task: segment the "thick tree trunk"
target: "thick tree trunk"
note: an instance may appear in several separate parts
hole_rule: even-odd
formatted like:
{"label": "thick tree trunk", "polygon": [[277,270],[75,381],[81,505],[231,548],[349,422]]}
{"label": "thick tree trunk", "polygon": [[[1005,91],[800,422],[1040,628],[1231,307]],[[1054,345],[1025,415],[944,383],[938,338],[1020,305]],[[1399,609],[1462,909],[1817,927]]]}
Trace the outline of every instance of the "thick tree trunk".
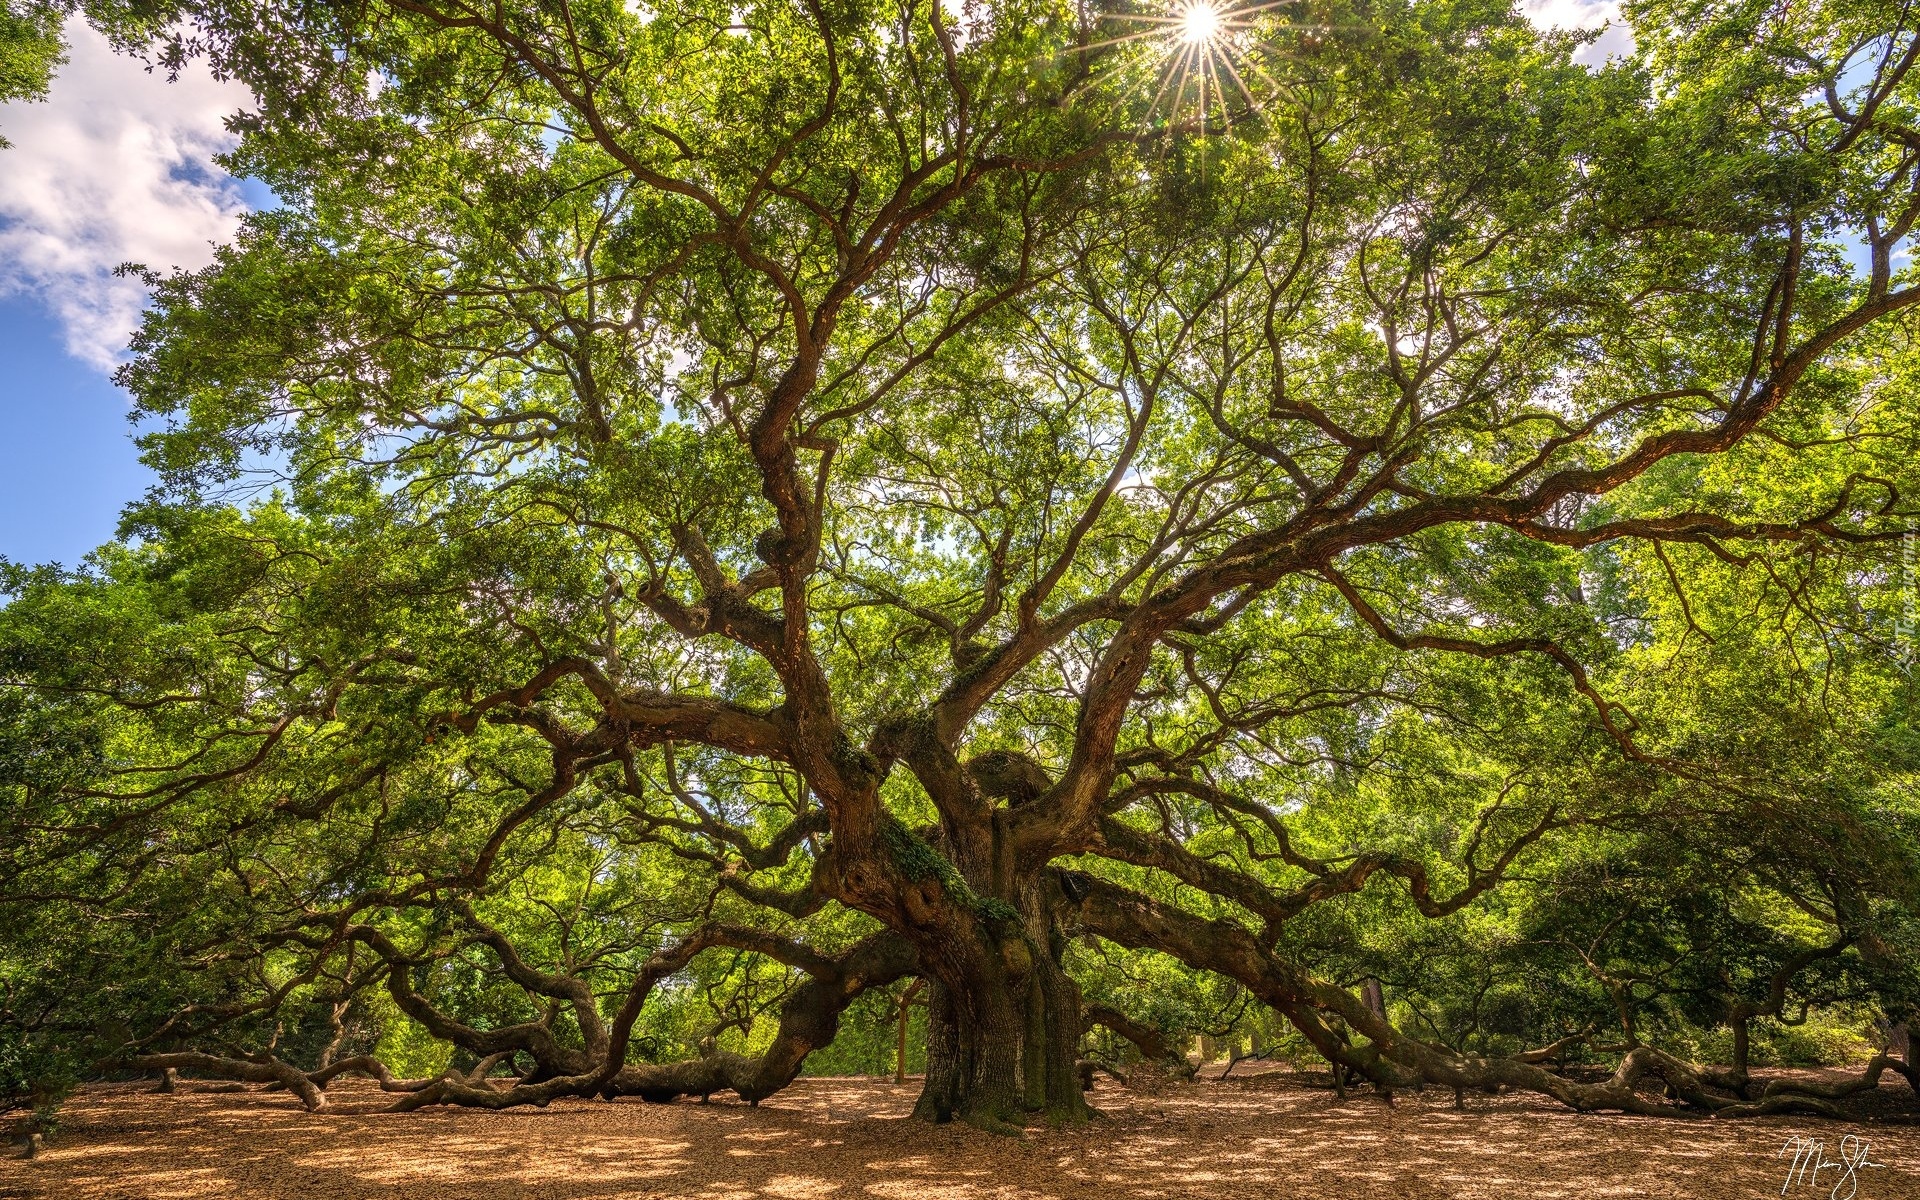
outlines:
{"label": "thick tree trunk", "polygon": [[1056,925],[1051,900],[1038,884],[1029,889],[1028,902],[1035,917],[1031,926],[1038,934],[1031,939],[1037,950],[1029,984],[1036,1021],[1030,1036],[1042,1043],[1031,1052],[1032,1069],[1042,1077],[1028,1080],[1029,1094],[1041,1098],[1037,1109],[1049,1124],[1078,1124],[1090,1116],[1079,1066],[1080,1045],[1085,1028],[1080,989],[1060,963],[1068,940]]}
{"label": "thick tree trunk", "polygon": [[1048,1039],[1046,999],[1037,982],[1027,988],[1025,1001],[1026,1019],[1023,1035],[1021,1064],[1023,1088],[1023,1107],[1030,1112],[1044,1111],[1047,1103],[1047,1067]]}
{"label": "thick tree trunk", "polygon": [[999,1132],[1015,1132],[1024,1121],[1020,1062],[1025,1020],[1024,1005],[1004,983],[974,979],[963,989],[940,983],[931,989],[927,1079],[913,1115],[940,1123],[957,1119]]}
{"label": "thick tree trunk", "polygon": [[1055,876],[1036,863],[1021,867],[1011,836],[1010,813],[1045,790],[1045,773],[1018,753],[988,753],[963,766],[927,725],[895,731],[908,747],[911,767],[942,815],[938,828],[916,832],[888,819],[865,856],[836,831],[836,860],[828,873],[839,883],[840,899],[879,917],[916,945],[922,975],[930,982],[927,1080],[914,1115],[937,1123],[957,1119],[998,1132],[1015,1132],[1035,1115],[1055,1124],[1082,1121],[1088,1116],[1077,1069],[1081,1022],[1078,991],[1058,963],[1065,941],[1056,928],[1061,896]]}
{"label": "thick tree trunk", "polygon": [[914,1116],[940,1123],[956,1119],[999,1132],[1013,1132],[1035,1117],[1054,1124],[1083,1122],[1089,1115],[1076,1066],[1082,1025],[1078,989],[1058,964],[1053,937],[1037,940],[1019,923],[1009,920],[982,924],[979,945],[964,948],[948,945],[936,963],[923,947],[922,960],[931,978],[926,1082]]}

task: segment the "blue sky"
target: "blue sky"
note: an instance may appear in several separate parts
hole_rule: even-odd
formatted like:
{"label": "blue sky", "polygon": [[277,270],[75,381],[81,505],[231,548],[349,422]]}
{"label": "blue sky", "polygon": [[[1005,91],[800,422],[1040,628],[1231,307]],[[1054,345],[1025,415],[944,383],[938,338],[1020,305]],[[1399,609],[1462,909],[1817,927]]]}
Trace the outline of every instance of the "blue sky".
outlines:
{"label": "blue sky", "polygon": [[[58,561],[70,567],[113,534],[120,510],[153,482],[131,442],[128,398],[109,382],[145,299],[135,283],[112,274],[118,264],[133,260],[159,270],[202,267],[247,209],[273,199],[259,184],[227,177],[210,159],[231,144],[221,120],[250,100],[244,90],[192,70],[173,85],[109,50],[103,40],[77,21],[69,25],[70,57],[44,104],[0,104],[0,131],[15,145],[0,151],[0,425],[10,436],[0,440],[0,557],[27,563]],[[1613,0],[1525,0],[1530,15],[1543,26],[1594,27],[1618,11]],[[1631,45],[1618,27],[1580,57],[1602,59]]]}
{"label": "blue sky", "polygon": [[138,283],[113,273],[121,262],[140,262],[159,270],[206,265],[216,243],[229,239],[246,208],[272,197],[264,188],[229,178],[211,159],[233,143],[222,121],[250,100],[244,89],[190,69],[176,84],[111,50],[101,38],[77,20],[68,26],[69,58],[45,103],[0,105],[0,130],[13,145],[0,151],[0,424],[10,435],[0,442],[0,555],[17,562],[58,561],[70,567],[113,534],[121,508],[141,495],[151,482],[130,439],[128,398],[110,383],[146,297]]}
{"label": "blue sky", "polygon": [[17,295],[0,301],[0,404],[10,436],[0,444],[0,555],[15,562],[58,561],[72,567],[90,548],[111,538],[122,504],[142,494],[152,477],[139,463],[129,436],[127,399],[98,368],[67,353],[61,323],[32,296]]}

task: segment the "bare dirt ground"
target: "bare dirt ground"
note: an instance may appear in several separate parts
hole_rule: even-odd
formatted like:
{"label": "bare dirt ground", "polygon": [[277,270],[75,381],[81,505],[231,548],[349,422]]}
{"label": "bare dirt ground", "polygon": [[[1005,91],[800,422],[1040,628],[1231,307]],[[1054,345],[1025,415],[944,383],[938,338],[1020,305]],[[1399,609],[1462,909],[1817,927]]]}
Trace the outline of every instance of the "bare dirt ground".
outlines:
{"label": "bare dirt ground", "polygon": [[[237,1198],[244,1200],[631,1200],[686,1196],[739,1200],[876,1197],[888,1200],[1121,1200],[1167,1197],[1402,1198],[1668,1197],[1709,1200],[1782,1196],[1824,1200],[1920,1200],[1920,1125],[1852,1125],[1795,1117],[1719,1122],[1576,1114],[1525,1096],[1473,1097],[1457,1112],[1447,1092],[1401,1097],[1392,1106],[1359,1092],[1342,1101],[1286,1071],[1180,1085],[1155,1096],[1135,1095],[1103,1080],[1091,1098],[1108,1116],[1087,1128],[1003,1138],[961,1126],[933,1127],[904,1120],[918,1087],[870,1079],[804,1079],[756,1109],[717,1098],[710,1104],[564,1101],[543,1110],[369,1113],[380,1093],[340,1082],[331,1093],[339,1111],[309,1115],[284,1093],[236,1092],[185,1083],[175,1096],[152,1095],[150,1083],[83,1088],[64,1111],[62,1128],[37,1161],[0,1160],[0,1196],[10,1200]],[[1867,1140],[1875,1167],[1860,1170],[1852,1194],[1835,1168],[1783,1192],[1789,1161],[1776,1154],[1796,1134],[1821,1138],[1831,1161],[1848,1133]]]}

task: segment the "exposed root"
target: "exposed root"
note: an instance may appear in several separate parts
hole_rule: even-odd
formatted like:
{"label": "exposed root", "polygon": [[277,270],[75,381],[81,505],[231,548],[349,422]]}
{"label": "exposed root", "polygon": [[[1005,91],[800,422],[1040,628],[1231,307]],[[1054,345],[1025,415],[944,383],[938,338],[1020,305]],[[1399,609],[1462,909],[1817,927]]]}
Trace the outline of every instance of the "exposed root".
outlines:
{"label": "exposed root", "polygon": [[325,1093],[305,1072],[269,1053],[254,1059],[231,1058],[197,1051],[179,1051],[170,1053],[136,1055],[108,1065],[143,1071],[160,1070],[191,1071],[212,1077],[255,1083],[279,1084],[297,1096],[309,1111],[319,1111],[327,1107]]}
{"label": "exposed root", "polygon": [[[1435,1084],[1463,1091],[1511,1088],[1547,1095],[1580,1112],[1613,1111],[1664,1117],[1749,1116],[1786,1111],[1843,1117],[1834,1101],[1876,1087],[1884,1070],[1893,1069],[1914,1085],[1916,1071],[1882,1053],[1860,1078],[1833,1084],[1775,1081],[1756,1100],[1728,1092],[1726,1072],[1692,1064],[1651,1046],[1631,1046],[1608,1079],[1587,1084],[1538,1066],[1570,1041],[1512,1057],[1489,1057],[1457,1053],[1403,1034],[1346,989],[1317,978],[1268,949],[1235,922],[1211,921],[1096,879],[1089,879],[1081,912],[1086,928],[1123,945],[1159,949],[1193,966],[1232,977],[1290,1020],[1334,1067],[1337,1088],[1342,1068],[1370,1081],[1382,1096]],[[1663,1085],[1661,1097],[1648,1093],[1654,1081]]]}
{"label": "exposed root", "polygon": [[1715,1115],[1723,1117],[1753,1116],[1786,1111],[1803,1112],[1839,1118],[1846,1115],[1833,1101],[1877,1089],[1884,1073],[1890,1069],[1906,1080],[1910,1088],[1920,1095],[1920,1070],[1883,1052],[1873,1057],[1859,1077],[1829,1083],[1783,1079],[1769,1082],[1757,1100],[1722,1107]]}
{"label": "exposed root", "polygon": [[[496,1110],[524,1105],[544,1106],[561,1097],[635,1095],[652,1102],[732,1090],[752,1104],[773,1094],[795,1079],[807,1055],[833,1040],[844,1008],[869,987],[886,985],[915,969],[914,951],[900,939],[884,934],[865,939],[837,961],[809,957],[804,964],[813,976],[796,987],[782,1008],[780,1030],[766,1052],[756,1058],[717,1050],[695,1059],[665,1064],[624,1064],[630,1029],[652,985],[706,947],[749,941],[757,950],[770,945],[764,936],[715,927],[655,957],[640,973],[619,1016],[607,1027],[596,1014],[581,1023],[588,1035],[586,1051],[559,1047],[548,1030],[513,1026],[510,1043],[502,1045],[502,1030],[470,1030],[423,1008],[433,1031],[484,1057],[469,1072],[448,1071],[432,1079],[399,1079],[373,1055],[356,1055],[307,1073],[272,1054],[246,1059],[193,1051],[133,1055],[101,1064],[113,1069],[190,1071],[201,1075],[287,1088],[312,1112],[326,1108],[325,1085],[343,1073],[374,1078],[382,1091],[401,1095],[388,1111],[405,1112],[439,1103]],[[504,1090],[486,1079],[492,1069],[523,1051],[535,1058],[535,1069]],[[570,981],[540,977],[548,990],[571,994]]]}

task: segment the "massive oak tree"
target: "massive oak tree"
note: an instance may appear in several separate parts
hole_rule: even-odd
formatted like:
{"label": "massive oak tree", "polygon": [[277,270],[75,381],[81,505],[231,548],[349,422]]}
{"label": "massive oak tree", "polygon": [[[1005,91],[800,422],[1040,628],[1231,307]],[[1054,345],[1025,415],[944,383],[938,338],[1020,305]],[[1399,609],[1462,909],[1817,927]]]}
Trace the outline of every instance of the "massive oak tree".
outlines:
{"label": "massive oak tree", "polygon": [[[5,646],[15,725],[5,883],[17,946],[41,936],[126,975],[172,963],[169,988],[103,989],[122,1067],[195,1069],[288,1086],[316,1107],[339,1072],[372,1074],[403,1103],[538,1104],[562,1095],[772,1094],[865,991],[923,977],[932,1003],[922,1115],[995,1127],[1086,1113],[1075,1063],[1089,1013],[1073,966],[1089,945],[1157,952],[1232,980],[1344,1069],[1381,1087],[1534,1088],[1581,1108],[1675,1111],[1637,1086],[1651,1075],[1691,1106],[1735,1113],[1826,1099],[1749,1093],[1745,1067],[1708,1071],[1642,1041],[1634,1014],[1653,986],[1607,964],[1614,919],[1673,882],[1628,869],[1654,845],[1726,886],[1726,903],[1634,936],[1643,963],[1714,927],[1739,947],[1686,995],[1738,1028],[1788,1011],[1802,973],[1845,960],[1824,994],[1866,996],[1911,965],[1912,804],[1884,791],[1912,697],[1897,686],[1900,539],[1913,527],[1912,285],[1902,252],[1920,209],[1913,16],[1892,2],[1639,4],[1634,56],[1602,67],[1487,0],[1315,0],[1250,10],[1213,43],[1154,33],[1153,9],[1044,3],[212,1],[184,6],[164,58],[202,52],[257,94],[228,165],[279,194],[203,272],[165,277],[126,371],[163,484],[84,574],[15,572]],[[1593,1027],[1521,1053],[1487,1053],[1390,1019],[1334,967],[1332,911],[1446,923],[1516,885],[1536,889],[1539,945],[1575,946],[1622,1018],[1619,1071],[1587,1084],[1540,1065]],[[651,1053],[635,1030],[698,963],[725,951],[787,970],[775,1035],[727,1048],[754,1013],[722,1021],[690,1057]],[[341,1014],[369,1000],[464,1054],[471,1069],[408,1081],[346,1037]],[[1584,845],[1588,882],[1521,869]],[[1801,914],[1762,937],[1758,897]],[[1387,958],[1370,969],[1398,989],[1418,971]]]}

